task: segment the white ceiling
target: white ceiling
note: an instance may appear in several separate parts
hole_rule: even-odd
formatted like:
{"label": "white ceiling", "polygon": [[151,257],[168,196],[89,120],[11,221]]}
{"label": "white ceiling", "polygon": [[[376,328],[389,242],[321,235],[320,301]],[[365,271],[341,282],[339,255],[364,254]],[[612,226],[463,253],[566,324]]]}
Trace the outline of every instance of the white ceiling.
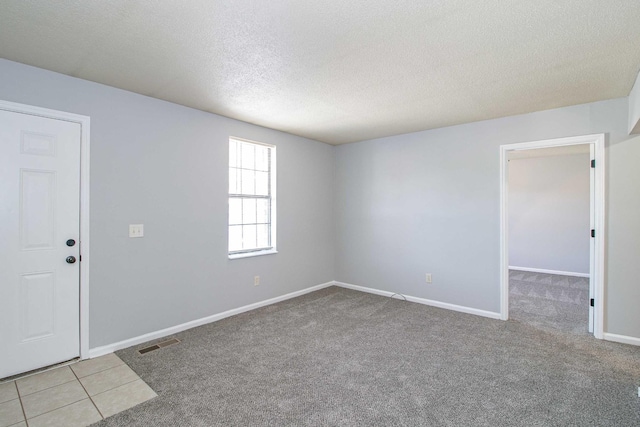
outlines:
{"label": "white ceiling", "polygon": [[640,66],[640,1],[636,0],[421,0],[410,1],[368,0],[249,0],[227,1],[197,0],[88,0],[1,0],[0,5],[0,57],[105,84],[333,144],[338,144],[613,98],[628,95]]}

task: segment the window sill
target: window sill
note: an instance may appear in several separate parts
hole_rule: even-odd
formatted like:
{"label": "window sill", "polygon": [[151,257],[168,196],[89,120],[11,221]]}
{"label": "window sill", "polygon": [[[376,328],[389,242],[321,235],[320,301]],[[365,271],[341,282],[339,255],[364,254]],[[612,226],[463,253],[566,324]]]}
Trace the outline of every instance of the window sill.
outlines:
{"label": "window sill", "polygon": [[277,254],[279,252],[275,249],[270,249],[268,250],[242,253],[230,254],[228,256],[229,259],[236,259],[253,257],[273,254]]}

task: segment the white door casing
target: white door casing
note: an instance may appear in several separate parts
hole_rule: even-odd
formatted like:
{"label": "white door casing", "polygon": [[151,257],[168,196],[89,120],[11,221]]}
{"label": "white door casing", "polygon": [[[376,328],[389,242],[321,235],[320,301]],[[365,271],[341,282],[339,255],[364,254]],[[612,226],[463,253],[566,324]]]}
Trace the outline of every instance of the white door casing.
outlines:
{"label": "white door casing", "polygon": [[[81,229],[80,215],[81,211],[81,151],[84,147],[83,137],[88,137],[88,118],[4,102],[0,102],[0,283],[0,340],[2,347],[0,354],[0,378],[21,373],[81,356],[86,356],[88,343],[81,339],[81,323],[83,323],[82,336],[88,336],[86,307],[81,311],[81,301],[88,302],[86,291],[81,294],[81,270],[80,255],[88,252],[88,243]],[[71,247],[66,244],[69,239],[76,241]],[[74,263],[67,262],[67,257],[75,257]],[[82,275],[88,277],[88,270]]]}
{"label": "white door casing", "polygon": [[[596,286],[596,266],[594,260],[596,259],[595,254],[596,249],[595,238],[589,238],[589,252],[590,256],[589,271],[589,300],[593,299],[595,302]],[[590,167],[590,204],[589,221],[591,230],[595,230],[596,226],[596,203],[595,196],[596,178],[595,167]],[[589,312],[588,323],[588,329],[589,333],[594,334],[595,311],[595,307],[590,304],[588,308]],[[590,152],[590,160],[595,162],[596,148],[594,143],[589,144]]]}
{"label": "white door casing", "polygon": [[589,307],[589,329],[597,339],[602,339],[604,334],[604,254],[605,228],[605,203],[604,184],[605,176],[604,163],[605,153],[604,149],[605,137],[603,133],[582,136],[570,137],[547,140],[510,144],[500,146],[500,218],[501,226],[500,230],[501,308],[501,320],[507,320],[509,313],[508,228],[508,151],[523,150],[571,145],[590,144],[592,158],[595,162],[595,167],[591,171],[590,180],[591,204],[591,228],[595,230],[595,237],[590,240],[590,298],[594,298],[594,307]]}

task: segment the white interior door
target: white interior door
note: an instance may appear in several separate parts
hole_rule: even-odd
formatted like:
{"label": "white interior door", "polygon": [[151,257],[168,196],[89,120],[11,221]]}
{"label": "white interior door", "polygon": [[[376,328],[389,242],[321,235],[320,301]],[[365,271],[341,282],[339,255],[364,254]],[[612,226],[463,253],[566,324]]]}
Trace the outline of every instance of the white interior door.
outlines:
{"label": "white interior door", "polygon": [[80,162],[81,124],[26,114],[0,110],[0,344],[0,378],[9,376],[71,359],[79,356],[80,330],[80,234]]}

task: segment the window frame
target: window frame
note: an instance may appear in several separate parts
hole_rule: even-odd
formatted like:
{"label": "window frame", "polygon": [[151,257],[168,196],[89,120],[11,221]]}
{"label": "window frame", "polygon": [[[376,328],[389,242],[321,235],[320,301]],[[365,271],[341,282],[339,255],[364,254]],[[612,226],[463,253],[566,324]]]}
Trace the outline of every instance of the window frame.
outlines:
{"label": "window frame", "polygon": [[[227,172],[227,190],[228,194],[227,217],[227,250],[229,259],[236,259],[266,255],[278,253],[276,243],[277,230],[276,225],[276,192],[277,186],[276,179],[277,175],[276,170],[276,146],[271,144],[246,139],[233,136],[229,136],[227,145],[228,153],[227,157],[228,169],[237,168],[237,165],[231,165],[230,152],[232,142],[236,142],[252,144],[269,148],[269,175],[268,196],[249,195],[238,193],[230,193],[229,172]],[[270,208],[269,213],[269,236],[270,244],[268,248],[254,249],[245,249],[237,251],[229,251],[230,235],[230,201],[235,198],[264,198],[269,199]],[[237,155],[241,154],[238,151]]]}

